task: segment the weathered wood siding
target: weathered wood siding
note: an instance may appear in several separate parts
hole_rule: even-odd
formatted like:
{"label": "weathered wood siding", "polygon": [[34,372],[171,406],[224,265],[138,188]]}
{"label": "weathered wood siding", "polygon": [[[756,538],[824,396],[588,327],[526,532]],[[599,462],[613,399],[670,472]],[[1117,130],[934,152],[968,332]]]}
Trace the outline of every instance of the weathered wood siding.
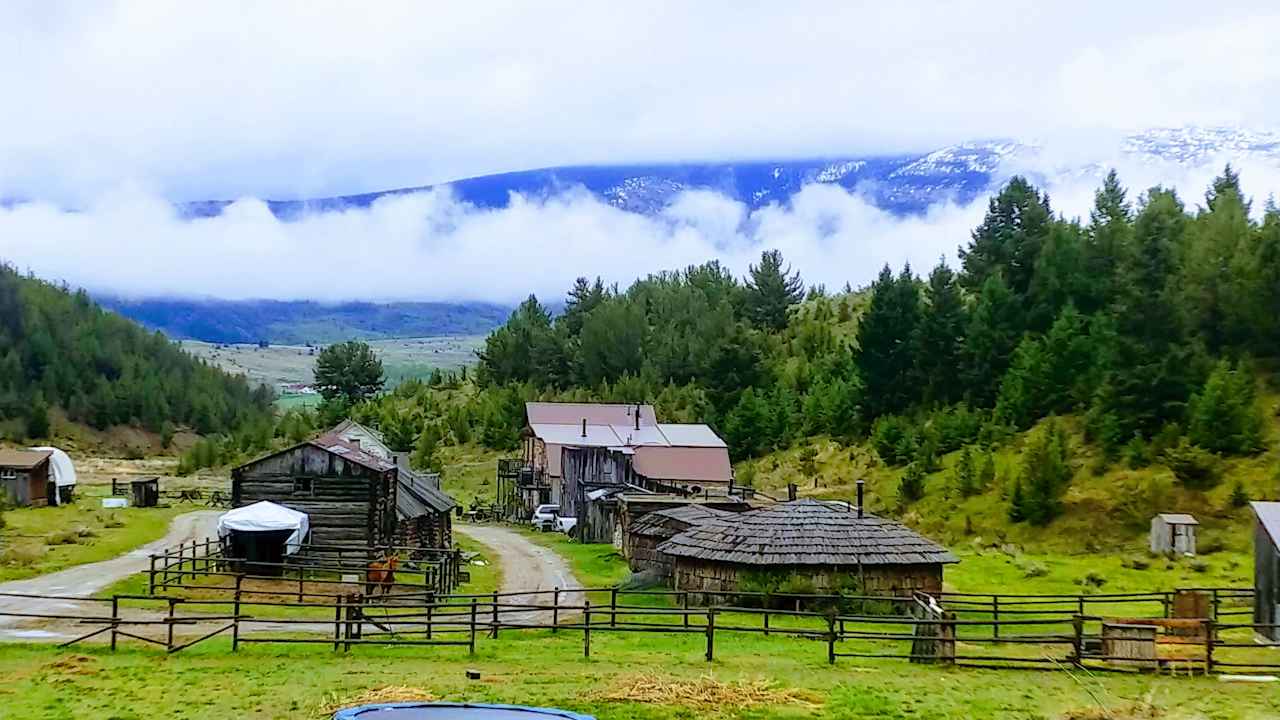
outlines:
{"label": "weathered wood siding", "polygon": [[49,465],[47,461],[33,469],[11,469],[16,477],[0,480],[0,494],[6,495],[8,504],[18,507],[33,506],[44,506],[48,504],[47,492],[49,479]]}
{"label": "weathered wood siding", "polygon": [[429,548],[448,548],[452,546],[451,515],[445,512],[423,514],[417,517],[398,522],[394,544],[398,546]]}
{"label": "weathered wood siding", "polygon": [[942,591],[942,564],[869,565],[861,568],[805,565],[765,567],[705,561],[677,556],[674,560],[674,589],[712,595],[737,591],[740,587],[741,576],[750,572],[764,570],[794,573],[811,579],[816,593],[827,592],[838,585],[837,580],[846,577],[859,578],[864,594],[903,597],[917,591],[933,595]]}
{"label": "weathered wood siding", "polygon": [[[1280,557],[1273,540],[1260,522],[1255,522],[1254,543],[1255,570],[1254,575],[1254,588],[1255,592],[1253,622],[1257,624],[1269,625],[1279,623],[1276,610],[1280,595],[1277,591],[1277,573]],[[1280,640],[1280,628],[1259,628],[1257,633],[1272,640]]]}
{"label": "weathered wood siding", "polygon": [[[370,546],[390,544],[396,529],[395,500],[396,485],[394,469],[378,472],[347,460],[338,455],[312,445],[303,445],[262,459],[238,469],[233,474],[233,505],[237,507],[265,500],[308,514],[311,531],[311,542],[317,544],[354,544]],[[298,480],[310,480],[310,492],[295,489]]]}

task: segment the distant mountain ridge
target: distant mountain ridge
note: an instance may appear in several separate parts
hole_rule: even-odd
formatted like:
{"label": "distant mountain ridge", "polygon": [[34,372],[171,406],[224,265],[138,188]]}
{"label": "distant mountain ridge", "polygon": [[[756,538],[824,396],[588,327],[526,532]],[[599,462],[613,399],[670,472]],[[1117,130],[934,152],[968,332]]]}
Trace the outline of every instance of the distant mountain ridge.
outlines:
{"label": "distant mountain ridge", "polygon": [[[1101,170],[1093,162],[1070,168],[1044,167],[1041,144],[1007,139],[991,139],[960,143],[924,153],[791,160],[552,167],[466,178],[442,184],[315,199],[265,201],[272,213],[286,221],[311,213],[367,207],[380,198],[447,187],[461,200],[482,208],[505,208],[513,192],[531,197],[548,197],[571,188],[582,188],[613,206],[626,211],[652,215],[664,210],[682,191],[711,190],[741,202],[754,209],[773,203],[783,204],[808,183],[833,184],[863,195],[875,206],[898,215],[917,214],[944,200],[965,204],[989,192],[994,184],[1006,178],[1015,162],[1018,170],[1036,176],[1063,169],[1076,172]],[[1156,128],[1129,134],[1120,139],[1119,152],[1126,157],[1188,165],[1210,162],[1223,155],[1280,162],[1280,133],[1224,127]],[[189,218],[218,216],[232,200],[209,200],[178,204],[182,213]]]}
{"label": "distant mountain ridge", "polygon": [[218,343],[323,344],[350,339],[375,339],[486,334],[507,319],[511,308],[498,304],[475,302],[446,303],[434,302],[412,302],[380,303],[352,302],[329,304],[307,301],[246,300],[242,301],[151,298],[135,300],[106,296],[95,297],[102,306],[176,339],[192,339]]}

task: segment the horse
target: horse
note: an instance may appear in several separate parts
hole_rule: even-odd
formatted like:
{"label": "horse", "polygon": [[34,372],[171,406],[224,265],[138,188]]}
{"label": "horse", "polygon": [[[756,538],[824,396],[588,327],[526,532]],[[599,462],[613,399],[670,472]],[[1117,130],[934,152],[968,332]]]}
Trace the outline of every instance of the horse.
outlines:
{"label": "horse", "polygon": [[399,566],[399,556],[394,554],[386,554],[383,559],[369,562],[367,567],[366,578],[369,589],[367,594],[371,596],[379,590],[384,599],[389,593],[395,581],[395,572]]}

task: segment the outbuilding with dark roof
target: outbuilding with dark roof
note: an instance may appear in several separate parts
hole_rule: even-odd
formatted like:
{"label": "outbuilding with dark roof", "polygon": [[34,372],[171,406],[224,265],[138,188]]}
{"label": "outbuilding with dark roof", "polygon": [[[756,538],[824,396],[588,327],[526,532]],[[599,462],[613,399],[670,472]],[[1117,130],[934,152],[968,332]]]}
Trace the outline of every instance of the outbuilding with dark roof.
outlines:
{"label": "outbuilding with dark roof", "polygon": [[676,589],[707,594],[727,593],[785,578],[796,580],[818,592],[844,587],[856,587],[865,593],[901,596],[916,591],[936,594],[942,590],[943,565],[959,561],[949,550],[896,522],[864,513],[843,503],[838,504],[803,498],[740,514],[705,519],[657,546],[659,551],[674,558],[674,582]]}

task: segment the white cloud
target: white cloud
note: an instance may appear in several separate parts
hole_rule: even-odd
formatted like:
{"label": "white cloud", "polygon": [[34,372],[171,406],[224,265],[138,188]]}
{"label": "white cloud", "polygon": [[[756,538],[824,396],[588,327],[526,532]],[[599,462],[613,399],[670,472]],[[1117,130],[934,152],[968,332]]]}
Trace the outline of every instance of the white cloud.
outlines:
{"label": "white cloud", "polygon": [[1146,3],[1027,3],[1008,0],[872,4],[814,0],[790,4],[713,1],[693,3],[428,3],[387,1],[357,8],[349,3],[5,3],[0,6],[0,84],[9,102],[0,117],[0,194],[80,205],[124,184],[138,184],[167,199],[319,196],[423,184],[491,172],[561,164],[842,154],[925,148],[974,137],[1039,135],[1053,130],[1228,122],[1265,126],[1280,114],[1280,17],[1271,2],[1166,3],[1154,12]]}
{"label": "white cloud", "polygon": [[[985,197],[967,205],[940,203],[923,216],[899,217],[876,208],[858,195],[830,185],[809,185],[784,205],[771,205],[752,211],[741,203],[709,191],[687,191],[659,216],[647,217],[613,208],[579,187],[539,200],[513,194],[506,209],[483,209],[461,202],[444,190],[381,198],[368,208],[310,214],[289,223],[275,218],[261,200],[245,199],[233,203],[218,217],[184,221],[157,195],[133,188],[104,195],[81,212],[64,212],[47,203],[31,203],[0,210],[0,255],[41,276],[96,290],[139,296],[169,295],[224,298],[517,301],[532,291],[544,298],[559,298],[578,275],[599,276],[623,286],[649,272],[680,268],[717,257],[741,275],[765,248],[778,248],[809,284],[823,283],[832,289],[869,282],[885,262],[897,268],[907,261],[922,275],[943,255],[952,259],[986,209]],[[1159,183],[1176,185],[1193,208],[1222,162],[1192,168],[1130,161],[1119,169],[1135,200],[1143,188]],[[1046,184],[1056,210],[1070,216],[1087,216],[1100,175],[1073,172],[1051,176]],[[1280,168],[1246,163],[1239,168],[1258,210],[1270,188],[1280,187]]]}

